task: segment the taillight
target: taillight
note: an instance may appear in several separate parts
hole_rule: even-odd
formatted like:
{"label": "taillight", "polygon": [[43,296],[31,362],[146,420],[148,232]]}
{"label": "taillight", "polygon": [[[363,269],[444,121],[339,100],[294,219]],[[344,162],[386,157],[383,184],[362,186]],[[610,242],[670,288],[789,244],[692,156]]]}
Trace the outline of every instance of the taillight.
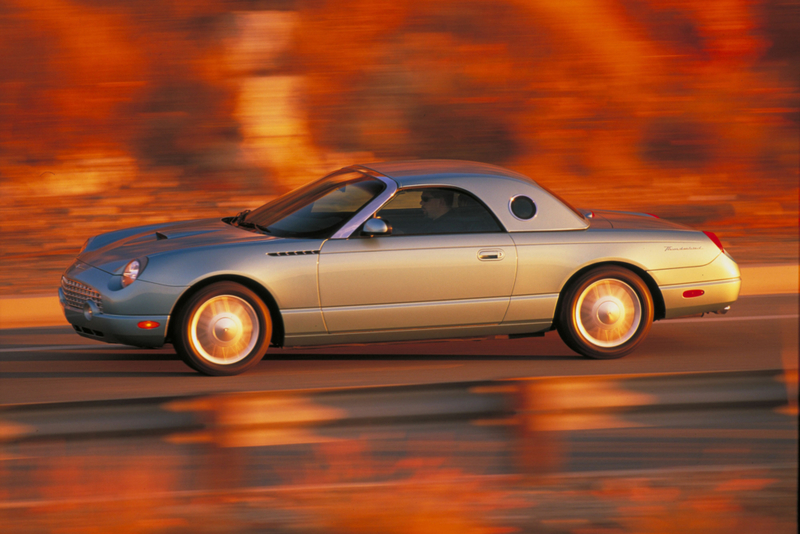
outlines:
{"label": "taillight", "polygon": [[722,243],[718,237],[712,232],[706,231],[702,232],[719,248],[721,252],[724,252],[724,248]]}
{"label": "taillight", "polygon": [[660,219],[660,217],[654,214],[650,213],[646,213],[646,215],[648,215],[654,218],[659,219]]}

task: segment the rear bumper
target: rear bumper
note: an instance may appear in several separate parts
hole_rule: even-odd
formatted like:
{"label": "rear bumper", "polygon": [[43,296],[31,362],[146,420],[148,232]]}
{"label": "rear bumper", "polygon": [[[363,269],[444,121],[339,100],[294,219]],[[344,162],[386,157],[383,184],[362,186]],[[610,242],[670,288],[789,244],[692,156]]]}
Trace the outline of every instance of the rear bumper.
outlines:
{"label": "rear bumper", "polygon": [[[729,254],[721,253],[710,263],[705,266],[648,271],[658,286],[665,305],[665,319],[715,312],[725,308],[737,300],[741,289],[741,275],[737,264]],[[691,291],[695,294],[702,292],[699,296],[683,296],[686,291]]]}
{"label": "rear bumper", "polygon": [[[719,311],[734,303],[738,298],[741,286],[741,279],[737,279],[700,283],[696,283],[665,287],[660,287],[666,310],[665,319],[681,317]],[[703,294],[697,297],[687,298],[683,296],[685,292],[691,290],[702,290]]]}

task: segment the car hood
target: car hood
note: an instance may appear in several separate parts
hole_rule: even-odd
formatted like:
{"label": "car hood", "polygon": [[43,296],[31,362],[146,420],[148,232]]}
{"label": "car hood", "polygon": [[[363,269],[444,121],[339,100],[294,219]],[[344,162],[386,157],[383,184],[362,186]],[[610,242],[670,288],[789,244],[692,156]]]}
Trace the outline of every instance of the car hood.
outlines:
{"label": "car hood", "polygon": [[79,261],[110,273],[119,274],[126,264],[133,259],[156,256],[160,254],[191,248],[258,241],[262,242],[283,241],[283,239],[255,232],[228,224],[220,219],[206,219],[132,228],[99,235],[92,239],[86,249],[79,257]]}

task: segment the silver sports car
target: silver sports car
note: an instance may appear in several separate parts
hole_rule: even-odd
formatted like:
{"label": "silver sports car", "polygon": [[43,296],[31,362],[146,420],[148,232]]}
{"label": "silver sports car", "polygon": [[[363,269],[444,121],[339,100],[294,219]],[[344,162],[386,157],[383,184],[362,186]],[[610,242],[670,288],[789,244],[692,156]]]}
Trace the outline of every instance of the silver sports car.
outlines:
{"label": "silver sports car", "polygon": [[738,266],[713,233],[701,232],[643,213],[578,210],[525,175],[491,165],[459,161],[422,160],[350,166],[332,173],[256,209],[229,217],[144,226],[101,234],[88,240],[61,280],[59,295],[66,317],[79,335],[108,342],[156,348],[170,341],[187,365],[209,375],[236,375],[257,364],[270,346],[301,346],[504,335],[516,337],[541,335],[554,328],[571,349],[589,358],[617,358],[630,352],[645,338],[654,320],[725,311],[738,297],[741,282]]}

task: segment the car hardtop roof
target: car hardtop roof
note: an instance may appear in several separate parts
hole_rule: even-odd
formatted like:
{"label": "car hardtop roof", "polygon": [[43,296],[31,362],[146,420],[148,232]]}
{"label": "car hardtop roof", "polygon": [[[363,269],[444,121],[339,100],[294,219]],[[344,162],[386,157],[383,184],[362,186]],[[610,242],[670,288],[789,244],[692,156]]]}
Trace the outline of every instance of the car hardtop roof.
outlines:
{"label": "car hardtop roof", "polygon": [[[367,173],[379,173],[395,181],[401,188],[412,187],[457,187],[477,196],[490,207],[509,232],[524,231],[584,230],[590,225],[582,214],[527,176],[495,165],[459,160],[408,160],[410,161],[380,162],[352,166],[346,168]],[[538,211],[547,215],[521,219],[514,216],[510,210],[510,200],[518,196],[527,196],[534,201]]]}
{"label": "car hardtop roof", "polygon": [[494,165],[470,161],[438,159],[377,162],[352,166],[356,168],[360,167],[380,173],[399,182],[413,182],[415,178],[423,178],[465,176],[474,176],[500,177],[523,181],[528,184],[535,183],[532,179],[522,174]]}

